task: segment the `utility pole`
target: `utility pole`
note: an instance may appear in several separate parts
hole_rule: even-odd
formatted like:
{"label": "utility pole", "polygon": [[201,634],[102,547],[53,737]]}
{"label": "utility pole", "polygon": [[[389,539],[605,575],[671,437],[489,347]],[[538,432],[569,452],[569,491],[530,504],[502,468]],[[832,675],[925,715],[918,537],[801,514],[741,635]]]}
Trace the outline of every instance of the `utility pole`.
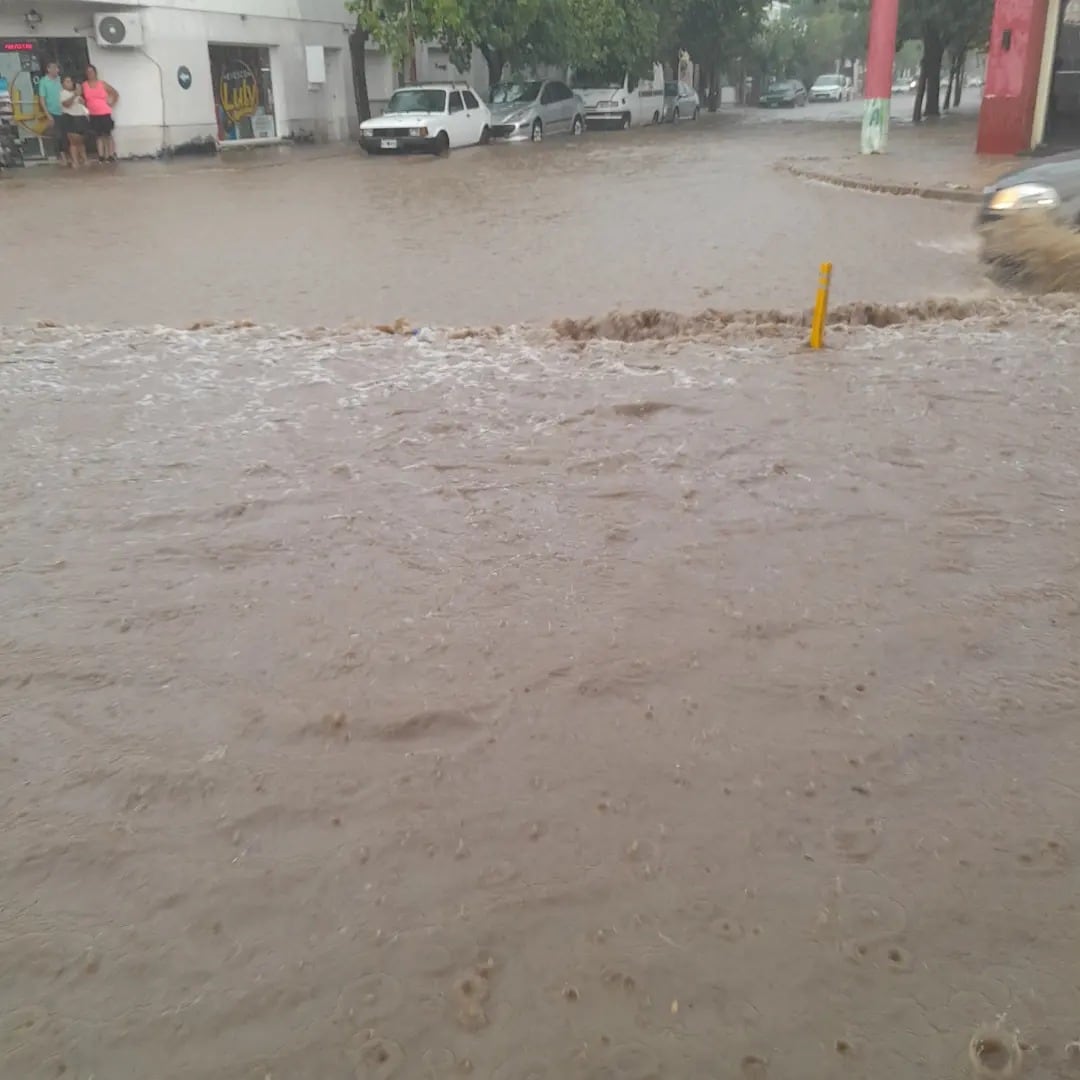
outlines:
{"label": "utility pole", "polygon": [[871,0],[864,95],[864,110],[861,135],[861,149],[863,154],[884,153],[887,147],[892,85],[892,76],[898,26],[898,0]]}

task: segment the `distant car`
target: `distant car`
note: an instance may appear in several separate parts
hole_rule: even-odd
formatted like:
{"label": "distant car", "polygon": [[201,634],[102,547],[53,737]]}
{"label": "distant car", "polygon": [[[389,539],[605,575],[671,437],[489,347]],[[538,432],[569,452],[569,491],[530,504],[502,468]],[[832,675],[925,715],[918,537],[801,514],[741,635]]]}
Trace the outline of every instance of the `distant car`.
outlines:
{"label": "distant car", "polygon": [[670,82],[665,82],[664,93],[664,106],[663,121],[677,123],[684,119],[697,120],[700,112],[700,98],[696,90],[682,82]]}
{"label": "distant car", "polygon": [[564,134],[581,135],[585,129],[585,109],[583,101],[565,84],[556,80],[502,82],[493,87],[490,94],[491,129],[493,137],[514,141],[530,140],[537,142],[548,136]]}
{"label": "distant car", "polygon": [[761,95],[760,106],[764,108],[794,108],[798,106],[805,106],[807,102],[807,94],[805,86],[797,80],[785,80],[774,83]]}
{"label": "distant car", "polygon": [[851,80],[841,74],[826,74],[818,77],[810,88],[809,97],[810,102],[823,101],[839,102],[851,100],[852,96]]}
{"label": "distant car", "polygon": [[986,225],[1019,215],[1042,213],[1072,228],[1080,228],[1080,150],[1043,159],[1034,165],[1007,173],[983,190],[983,200],[978,216],[978,225]]}
{"label": "distant car", "polygon": [[426,83],[400,88],[394,92],[381,116],[363,122],[360,127],[360,144],[367,154],[424,152],[445,156],[451,149],[486,143],[491,139],[491,114],[472,88],[463,83]]}
{"label": "distant car", "polygon": [[894,83],[891,88],[892,95],[905,94],[910,91],[909,85],[906,83]]}

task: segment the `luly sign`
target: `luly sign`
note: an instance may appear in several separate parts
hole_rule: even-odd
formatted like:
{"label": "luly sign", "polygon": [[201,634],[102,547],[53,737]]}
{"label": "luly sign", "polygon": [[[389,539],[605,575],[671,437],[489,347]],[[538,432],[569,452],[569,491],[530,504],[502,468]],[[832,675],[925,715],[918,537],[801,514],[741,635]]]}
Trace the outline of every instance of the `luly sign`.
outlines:
{"label": "luly sign", "polygon": [[255,114],[259,103],[258,83],[254,72],[247,64],[239,60],[232,59],[227,61],[222,68],[219,80],[219,97],[222,110],[233,125]]}

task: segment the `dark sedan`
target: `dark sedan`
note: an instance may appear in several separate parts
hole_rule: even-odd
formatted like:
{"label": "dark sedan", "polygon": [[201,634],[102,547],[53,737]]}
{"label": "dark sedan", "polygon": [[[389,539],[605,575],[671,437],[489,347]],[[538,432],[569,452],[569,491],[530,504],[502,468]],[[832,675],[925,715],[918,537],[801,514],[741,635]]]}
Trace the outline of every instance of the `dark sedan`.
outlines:
{"label": "dark sedan", "polygon": [[986,188],[978,219],[980,226],[1033,213],[1041,212],[1073,228],[1080,227],[1080,152],[1071,152],[1041,160],[1025,168],[1008,173]]}
{"label": "dark sedan", "polygon": [[793,108],[807,105],[807,92],[805,86],[797,80],[786,80],[774,83],[761,95],[759,105],[764,108]]}

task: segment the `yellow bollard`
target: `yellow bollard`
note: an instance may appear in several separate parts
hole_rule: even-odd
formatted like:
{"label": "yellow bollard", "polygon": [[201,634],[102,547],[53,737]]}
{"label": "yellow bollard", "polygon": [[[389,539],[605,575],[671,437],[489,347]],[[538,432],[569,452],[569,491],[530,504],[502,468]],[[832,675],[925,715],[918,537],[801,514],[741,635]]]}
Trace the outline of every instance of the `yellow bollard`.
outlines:
{"label": "yellow bollard", "polygon": [[817,350],[823,348],[824,344],[825,326],[827,317],[832,268],[832,262],[825,262],[820,265],[819,281],[813,313],[810,338],[810,348]]}

